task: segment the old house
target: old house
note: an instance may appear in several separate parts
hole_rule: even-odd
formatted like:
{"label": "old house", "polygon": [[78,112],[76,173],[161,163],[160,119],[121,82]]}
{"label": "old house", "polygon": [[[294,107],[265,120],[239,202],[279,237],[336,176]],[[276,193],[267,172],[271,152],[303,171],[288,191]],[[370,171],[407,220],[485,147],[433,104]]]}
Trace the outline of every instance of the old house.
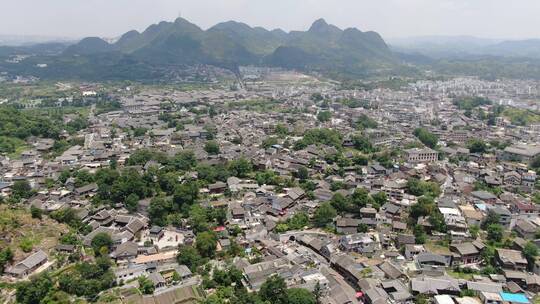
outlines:
{"label": "old house", "polygon": [[453,265],[463,265],[476,264],[482,261],[481,252],[485,246],[481,243],[476,241],[474,242],[469,242],[453,244],[450,245],[450,251],[453,253],[452,262]]}
{"label": "old house", "polygon": [[340,218],[336,220],[336,228],[338,233],[349,234],[354,234],[358,232],[358,227],[360,223],[360,220],[351,218]]}
{"label": "old house", "polygon": [[21,278],[28,276],[48,261],[48,256],[43,250],[39,250],[26,258],[20,262],[11,267],[6,270],[6,274],[10,275],[14,277]]}
{"label": "old house", "polygon": [[512,270],[525,270],[527,266],[527,261],[523,255],[520,251],[508,249],[498,248],[496,251],[496,259],[498,263],[502,268]]}

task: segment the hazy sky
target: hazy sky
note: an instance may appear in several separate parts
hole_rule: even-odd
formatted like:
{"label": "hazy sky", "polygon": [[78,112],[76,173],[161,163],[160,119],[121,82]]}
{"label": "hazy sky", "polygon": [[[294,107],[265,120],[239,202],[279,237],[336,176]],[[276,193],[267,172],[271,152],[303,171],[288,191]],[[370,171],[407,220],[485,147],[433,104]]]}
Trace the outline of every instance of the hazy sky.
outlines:
{"label": "hazy sky", "polygon": [[323,17],[330,23],[343,27],[356,27],[362,30],[375,30],[387,38],[426,35],[469,35],[490,38],[540,38],[540,0],[0,0],[0,34],[19,35],[34,35],[76,37],[92,36],[115,37],[131,29],[144,30],[148,25],[164,20],[174,20],[179,15],[204,28],[208,27],[222,21],[233,20],[245,22],[253,26],[262,26],[268,28],[280,27],[285,30],[305,30],[315,19]]}

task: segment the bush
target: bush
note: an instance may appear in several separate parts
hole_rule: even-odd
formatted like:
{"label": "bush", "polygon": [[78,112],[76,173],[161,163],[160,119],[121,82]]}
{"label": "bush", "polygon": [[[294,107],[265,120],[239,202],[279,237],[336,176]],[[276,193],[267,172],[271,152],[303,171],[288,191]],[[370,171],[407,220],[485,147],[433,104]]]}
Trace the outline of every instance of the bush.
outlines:
{"label": "bush", "polygon": [[327,111],[319,111],[317,115],[317,119],[321,122],[326,122],[330,121],[332,115],[331,112]]}
{"label": "bush", "polygon": [[438,137],[434,134],[423,128],[418,128],[414,130],[414,134],[423,144],[432,149],[436,147],[438,142]]}
{"label": "bush", "polygon": [[31,217],[35,219],[41,219],[42,217],[42,210],[34,206],[31,206],[30,209],[31,213]]}
{"label": "bush", "polygon": [[208,154],[215,155],[220,153],[220,149],[218,143],[212,140],[206,142],[204,149]]}
{"label": "bush", "polygon": [[32,251],[33,247],[33,240],[30,238],[23,238],[19,244],[19,246],[23,252],[28,253]]}
{"label": "bush", "polygon": [[94,236],[91,242],[91,246],[94,250],[94,254],[97,256],[103,255],[109,253],[111,248],[112,248],[113,242],[110,235],[104,232],[100,232]]}

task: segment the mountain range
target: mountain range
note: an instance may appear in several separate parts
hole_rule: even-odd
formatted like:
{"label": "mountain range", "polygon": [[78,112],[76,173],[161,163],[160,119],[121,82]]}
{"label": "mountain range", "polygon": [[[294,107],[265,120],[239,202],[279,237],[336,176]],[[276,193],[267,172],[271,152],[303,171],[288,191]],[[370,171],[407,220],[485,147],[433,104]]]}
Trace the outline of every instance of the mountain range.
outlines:
{"label": "mountain range", "polygon": [[392,50],[402,53],[417,53],[437,59],[442,58],[465,58],[473,56],[490,56],[511,57],[540,58],[540,39],[514,40],[490,39],[480,38],[469,36],[423,36],[417,37],[390,39],[389,43]]}
{"label": "mountain range", "polygon": [[[508,77],[540,79],[540,40],[505,41],[464,36],[437,36],[390,40],[389,46],[377,32],[363,32],[355,28],[341,29],[321,19],[315,21],[308,30],[286,32],[280,29],[270,30],[233,21],[223,22],[205,30],[181,17],[172,22],[161,22],[150,26],[141,32],[132,30],[113,40],[89,36],[75,43],[61,42],[14,46],[0,46],[0,70],[10,75],[34,76],[45,79],[120,80],[134,80],[148,82],[157,82],[173,80],[194,66],[209,65],[227,69],[235,73],[239,71],[238,66],[248,65],[278,67],[318,73],[339,80],[394,76],[419,77],[427,72],[442,75],[474,75],[490,78]],[[29,55],[26,59],[19,61],[10,60],[17,55]]]}
{"label": "mountain range", "polygon": [[178,18],[173,22],[162,22],[150,26],[142,32],[130,31],[122,35],[114,44],[96,37],[88,37],[69,47],[62,53],[63,57],[82,56],[90,56],[110,54],[119,57],[126,56],[133,60],[152,65],[182,65],[205,64],[234,69],[240,65],[264,65],[314,71],[343,71],[353,74],[367,74],[375,69],[390,68],[399,62],[380,35],[375,32],[363,32],[355,28],[341,29],[321,19],[315,21],[307,31],[297,31],[269,30],[259,27],[251,27],[243,23],[232,21],[220,23],[206,30],[182,18]]}

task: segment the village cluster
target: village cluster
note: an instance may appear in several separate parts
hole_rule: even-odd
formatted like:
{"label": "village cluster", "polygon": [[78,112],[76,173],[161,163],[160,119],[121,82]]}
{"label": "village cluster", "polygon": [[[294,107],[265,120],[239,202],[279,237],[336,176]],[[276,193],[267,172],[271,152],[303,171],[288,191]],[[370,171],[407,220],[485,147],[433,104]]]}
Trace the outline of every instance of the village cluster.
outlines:
{"label": "village cluster", "polygon": [[[53,244],[36,244],[27,252],[14,247],[15,257],[5,265],[2,281],[12,285],[46,273],[58,274],[72,263],[95,260],[98,255],[110,258],[114,285],[100,294],[111,292],[119,303],[195,303],[211,296],[224,297],[209,281],[219,282],[215,272],[233,267],[241,272],[240,282],[249,292],[259,291],[268,279],[278,275],[289,288],[303,288],[317,295],[318,303],[417,303],[460,304],[533,303],[540,289],[540,227],[539,206],[540,122],[517,120],[505,115],[514,111],[539,111],[540,83],[506,80],[494,82],[468,78],[413,82],[397,88],[356,89],[294,76],[294,82],[274,71],[246,70],[241,86],[185,91],[156,87],[130,88],[124,85],[114,89],[85,85],[84,97],[119,101],[120,108],[101,112],[93,105],[86,117],[89,126],[73,134],[62,133],[65,140],[80,139],[60,154],[50,158],[55,139],[33,138],[30,146],[16,157],[0,156],[0,190],[6,209],[11,195],[25,183],[33,194],[17,203],[36,214],[62,222],[67,213],[79,222],[76,230],[72,224]],[[120,181],[130,183],[133,176],[141,176],[135,189],[121,187]],[[1,296],[14,300],[15,289],[6,289]],[[194,247],[205,262],[190,259]],[[113,242],[95,247],[104,234]],[[0,234],[7,245],[17,236]],[[202,220],[193,218],[202,209],[208,215]],[[141,189],[156,184],[160,191]],[[103,177],[105,168],[112,177]],[[63,119],[75,119],[72,113]]]}

